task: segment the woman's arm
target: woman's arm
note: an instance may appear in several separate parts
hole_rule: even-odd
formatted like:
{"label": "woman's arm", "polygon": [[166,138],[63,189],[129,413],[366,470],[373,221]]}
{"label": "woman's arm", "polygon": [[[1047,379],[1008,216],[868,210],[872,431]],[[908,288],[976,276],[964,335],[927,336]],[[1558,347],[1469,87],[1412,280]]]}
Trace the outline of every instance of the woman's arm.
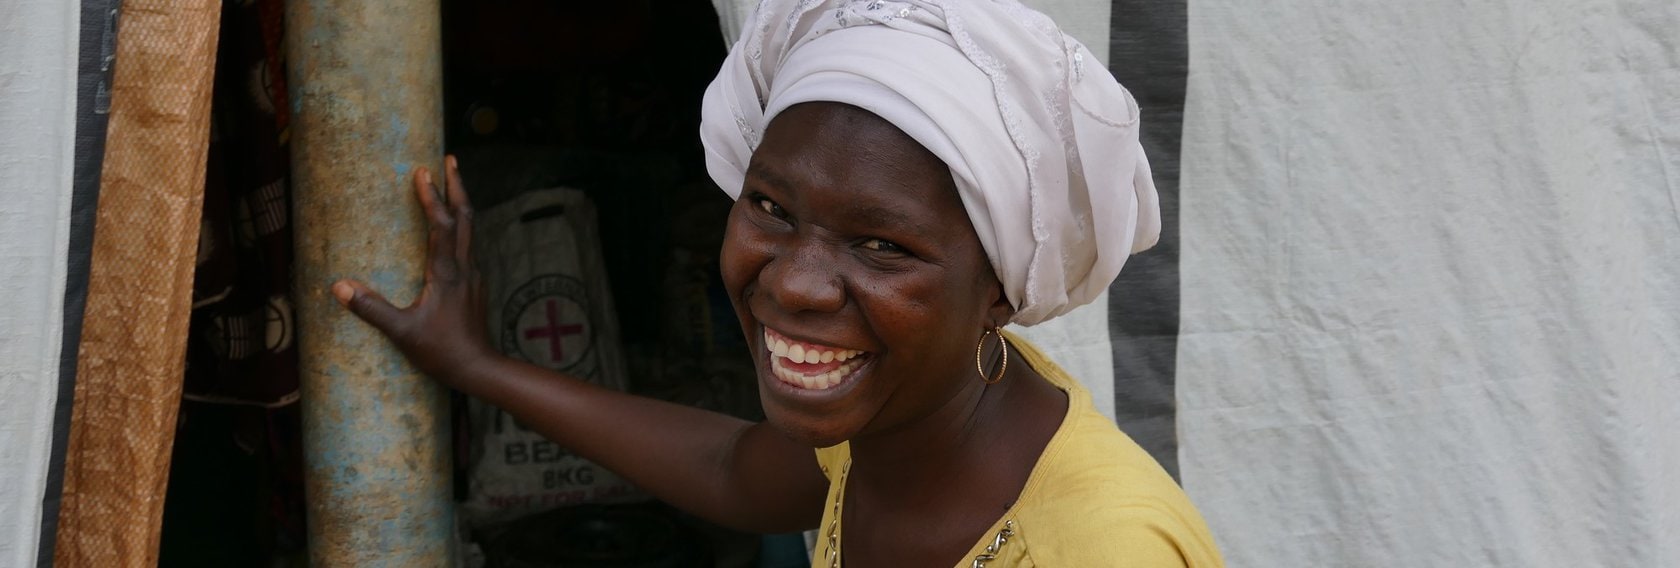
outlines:
{"label": "woman's arm", "polygon": [[696,515],[735,528],[764,532],[789,532],[817,526],[828,483],[816,464],[812,449],[790,441],[768,425],[603,388],[567,375],[508,358],[492,349],[487,339],[481,284],[471,254],[472,212],[452,156],[447,161],[447,204],[425,168],[416,173],[414,186],[430,224],[425,286],[412,305],[399,309],[359,282],[341,281],[333,285],[333,295],[351,311],[384,333],[418,369],[452,387],[504,409],[519,422],[585,457],[610,469],[658,497]]}

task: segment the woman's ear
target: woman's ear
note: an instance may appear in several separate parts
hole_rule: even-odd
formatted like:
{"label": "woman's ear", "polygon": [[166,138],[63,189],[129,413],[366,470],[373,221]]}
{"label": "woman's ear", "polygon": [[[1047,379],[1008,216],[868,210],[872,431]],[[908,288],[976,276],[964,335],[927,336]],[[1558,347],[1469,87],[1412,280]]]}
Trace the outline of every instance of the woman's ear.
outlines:
{"label": "woman's ear", "polygon": [[993,303],[987,308],[986,321],[990,328],[1001,328],[1012,320],[1015,310],[1007,296],[1003,291],[1001,283],[993,283]]}

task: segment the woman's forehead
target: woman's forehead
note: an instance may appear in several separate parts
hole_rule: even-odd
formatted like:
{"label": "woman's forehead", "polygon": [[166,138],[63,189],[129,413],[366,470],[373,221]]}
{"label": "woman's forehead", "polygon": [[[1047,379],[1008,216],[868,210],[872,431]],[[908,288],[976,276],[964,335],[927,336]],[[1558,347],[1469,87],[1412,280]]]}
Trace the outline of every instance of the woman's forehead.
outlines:
{"label": "woman's forehead", "polygon": [[[790,107],[772,120],[746,174],[750,183],[758,183],[801,198],[813,197],[812,192],[836,191],[839,197],[853,202],[854,209],[881,214],[884,221],[914,222],[934,221],[925,216],[960,218],[966,226],[967,218],[948,167],[927,149],[886,120],[857,107],[839,103],[806,103]],[[907,216],[912,211],[922,215]]]}

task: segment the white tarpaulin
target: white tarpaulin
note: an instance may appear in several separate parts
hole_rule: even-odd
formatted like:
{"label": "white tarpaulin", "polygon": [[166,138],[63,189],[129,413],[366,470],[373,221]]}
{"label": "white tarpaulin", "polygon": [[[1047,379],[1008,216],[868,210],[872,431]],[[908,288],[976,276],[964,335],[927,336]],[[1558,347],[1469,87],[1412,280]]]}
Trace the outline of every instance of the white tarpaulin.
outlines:
{"label": "white tarpaulin", "polygon": [[1680,5],[1671,0],[1327,1],[1292,3],[1192,0],[1189,11],[1190,71],[1182,159],[1182,323],[1177,373],[1182,480],[1210,522],[1230,565],[1243,567],[1680,566]]}
{"label": "white tarpaulin", "polygon": [[36,562],[58,390],[67,246],[70,225],[76,108],[79,6],[75,3],[46,0],[0,1],[0,98],[0,238],[0,566],[30,566]]}

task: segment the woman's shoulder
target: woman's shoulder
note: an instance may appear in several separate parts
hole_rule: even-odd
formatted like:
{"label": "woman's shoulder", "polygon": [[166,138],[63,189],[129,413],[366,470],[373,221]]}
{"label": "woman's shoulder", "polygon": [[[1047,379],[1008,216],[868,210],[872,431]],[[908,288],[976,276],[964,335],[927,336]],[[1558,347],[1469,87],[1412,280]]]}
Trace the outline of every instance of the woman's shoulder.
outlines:
{"label": "woman's shoulder", "polygon": [[1155,459],[1097,410],[1073,379],[1028,343],[1022,353],[1040,374],[1069,393],[1069,414],[1041,458],[1013,511],[1016,536],[1035,565],[1060,566],[1185,566],[1199,568],[1223,566],[1204,519],[1181,488]]}
{"label": "woman's shoulder", "polygon": [[1203,518],[1177,483],[1143,450],[1110,423],[1103,429],[1106,418],[1093,411],[1094,419],[1081,420],[1057,451],[1039,464],[1032,483],[1014,509],[1015,532],[1036,566],[1182,566],[1202,568],[1223,566],[1221,559]]}

